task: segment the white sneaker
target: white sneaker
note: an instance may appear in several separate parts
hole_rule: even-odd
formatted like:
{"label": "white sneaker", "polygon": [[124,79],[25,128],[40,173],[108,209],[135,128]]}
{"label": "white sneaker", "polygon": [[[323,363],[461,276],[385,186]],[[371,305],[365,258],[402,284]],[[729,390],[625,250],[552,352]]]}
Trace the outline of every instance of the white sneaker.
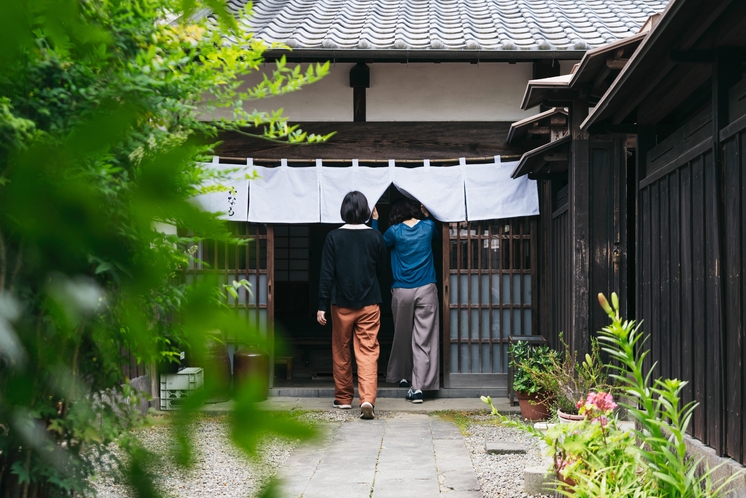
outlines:
{"label": "white sneaker", "polygon": [[333,403],[333,407],[340,409],[351,409],[351,404],[343,404],[339,402],[335,399]]}
{"label": "white sneaker", "polygon": [[373,405],[369,402],[365,402],[361,404],[361,419],[369,420],[375,418],[374,409]]}

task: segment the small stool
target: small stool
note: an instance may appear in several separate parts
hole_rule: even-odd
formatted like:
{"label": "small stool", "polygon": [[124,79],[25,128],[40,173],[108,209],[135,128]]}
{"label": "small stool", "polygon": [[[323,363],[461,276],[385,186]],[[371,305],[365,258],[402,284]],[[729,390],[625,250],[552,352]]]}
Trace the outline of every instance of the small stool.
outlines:
{"label": "small stool", "polygon": [[275,365],[280,364],[286,364],[286,379],[292,379],[292,372],[293,358],[290,356],[275,356],[274,361]]}

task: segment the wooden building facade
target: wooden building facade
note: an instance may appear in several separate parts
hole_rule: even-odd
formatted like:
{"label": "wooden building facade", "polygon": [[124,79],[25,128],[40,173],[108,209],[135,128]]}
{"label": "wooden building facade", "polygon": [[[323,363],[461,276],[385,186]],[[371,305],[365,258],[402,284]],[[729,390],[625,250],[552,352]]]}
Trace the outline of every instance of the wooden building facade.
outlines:
{"label": "wooden building facade", "polygon": [[[540,197],[542,216],[443,223],[440,227],[442,239],[435,250],[441,305],[442,386],[495,395],[507,393],[507,347],[511,336],[542,335],[550,339],[560,331],[581,331],[570,336],[576,349],[584,349],[590,330],[603,322],[589,299],[589,288],[628,283],[625,172],[601,171],[613,156],[624,157],[626,141],[615,136],[592,137],[578,126],[586,115],[554,109],[535,122],[520,123],[546,103],[540,98],[521,109],[520,100],[526,81],[562,77],[589,51],[635,34],[651,14],[662,11],[668,0],[617,1],[561,5],[543,0],[511,6],[497,0],[408,2],[395,0],[382,9],[375,3],[345,2],[307,4],[291,0],[255,1],[251,27],[257,39],[285,44],[293,49],[268,51],[267,62],[285,55],[289,64],[331,61],[332,72],[320,82],[297,92],[259,103],[260,111],[281,107],[309,133],[338,132],[328,144],[295,147],[251,139],[239,134],[225,134],[216,152],[221,161],[272,166],[285,159],[290,166],[304,166],[317,159],[347,167],[356,158],[361,166],[384,165],[393,158],[398,164],[450,166],[500,157],[504,160],[526,159],[529,168],[547,165],[536,177],[543,181]],[[240,249],[204,243],[198,253],[210,266],[194,265],[189,279],[216,269],[228,279],[243,277],[256,286],[254,293],[244,293],[232,304],[252,322],[277,333],[275,356],[293,371],[288,380],[322,378],[331,372],[329,332],[315,323],[318,262],[324,237],[335,226],[318,223],[282,224],[238,224],[235,233],[255,241]],[[379,371],[384,371],[393,332],[389,304],[384,298]],[[599,191],[615,192],[612,204],[570,186],[579,182]],[[388,203],[401,194],[392,186],[378,204],[382,220],[387,218]],[[602,86],[618,71],[619,61],[605,72],[597,75]],[[556,258],[573,260],[571,265],[560,266],[552,263]],[[533,155],[529,152],[545,144],[550,148]],[[237,0],[228,6],[239,10],[245,2]],[[204,119],[231,117],[217,113]],[[583,169],[567,167],[574,160]],[[616,59],[630,56],[623,49]],[[280,346],[280,330],[287,344]]]}
{"label": "wooden building facade", "polygon": [[[746,79],[743,74],[746,50],[746,3],[736,1],[673,0],[641,40],[628,40],[635,48],[629,55],[620,50],[589,52],[566,82],[530,82],[527,96],[541,93],[541,102],[568,107],[571,142],[559,146],[569,148],[567,167],[569,242],[561,229],[542,242],[542,255],[560,244],[566,252],[552,252],[546,272],[560,277],[556,285],[569,289],[576,325],[565,318],[572,344],[582,346],[605,320],[594,313],[596,292],[620,292],[626,315],[643,322],[643,330],[649,334],[650,361],[657,364],[654,376],[686,380],[683,402],[698,402],[689,433],[722,455],[746,465],[746,346],[743,335],[746,323],[746,286],[743,255],[746,248]],[[545,203],[559,186],[555,177],[545,180]],[[601,64],[592,64],[593,55],[602,57]],[[524,172],[543,175],[542,169]],[[594,211],[606,205],[604,214]],[[552,223],[542,217],[541,226]],[[586,322],[585,307],[591,310]]]}

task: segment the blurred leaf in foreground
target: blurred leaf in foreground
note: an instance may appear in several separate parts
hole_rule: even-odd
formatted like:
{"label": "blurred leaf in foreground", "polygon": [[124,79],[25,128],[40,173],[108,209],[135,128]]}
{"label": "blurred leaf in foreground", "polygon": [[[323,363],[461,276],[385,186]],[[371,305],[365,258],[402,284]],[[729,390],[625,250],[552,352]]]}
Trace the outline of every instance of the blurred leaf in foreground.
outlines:
{"label": "blurred leaf in foreground", "polygon": [[[207,362],[202,348],[211,331],[218,330],[245,343],[262,344],[263,331],[255,330],[225,306],[225,292],[216,280],[205,279],[190,286],[180,281],[179,273],[193,256],[188,250],[202,238],[237,243],[215,215],[200,212],[188,202],[207,180],[220,180],[219,174],[201,167],[219,130],[265,129],[266,138],[294,142],[319,142],[326,138],[304,134],[279,114],[244,111],[244,102],[296,90],[325,76],[329,65],[315,65],[304,72],[288,70],[283,60],[256,88],[243,89],[243,76],[259,68],[266,46],[243,30],[219,0],[28,0],[0,2],[0,313],[0,496],[68,496],[88,492],[94,466],[117,440],[131,457],[121,464],[137,496],[158,496],[147,465],[146,450],[127,440],[127,432],[145,421],[136,408],[141,398],[122,374],[123,352],[128,350],[144,365],[163,363],[185,347]],[[239,396],[231,427],[237,445],[251,453],[261,435],[271,433],[300,438],[310,435],[308,427],[257,413],[251,383]],[[176,418],[181,461],[188,462],[190,452],[187,426],[199,404],[220,387],[208,379],[204,393],[188,399]],[[216,108],[232,109],[233,119],[213,122],[200,121],[199,116]],[[190,237],[165,234],[153,228],[160,223],[181,227]],[[215,16],[197,16],[211,8]]]}

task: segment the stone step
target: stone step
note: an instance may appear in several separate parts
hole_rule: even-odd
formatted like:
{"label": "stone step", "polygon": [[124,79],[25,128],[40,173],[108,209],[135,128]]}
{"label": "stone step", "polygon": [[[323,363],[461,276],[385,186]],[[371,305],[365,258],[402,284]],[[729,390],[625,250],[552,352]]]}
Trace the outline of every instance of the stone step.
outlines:
{"label": "stone step", "polygon": [[528,448],[523,444],[516,442],[486,442],[486,452],[490,454],[526,454]]}

